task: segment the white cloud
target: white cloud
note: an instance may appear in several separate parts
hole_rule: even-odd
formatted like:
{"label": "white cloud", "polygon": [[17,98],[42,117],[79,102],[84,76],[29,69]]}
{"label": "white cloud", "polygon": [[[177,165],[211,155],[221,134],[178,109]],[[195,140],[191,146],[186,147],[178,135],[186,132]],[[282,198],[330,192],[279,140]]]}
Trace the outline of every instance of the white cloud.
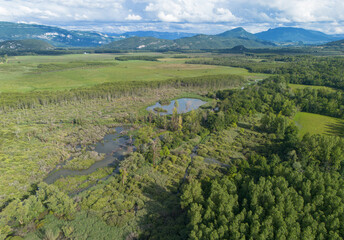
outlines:
{"label": "white cloud", "polygon": [[[112,26],[118,22],[117,32],[129,25],[131,29],[143,29],[152,28],[156,30],[171,31],[176,30],[193,32],[212,33],[230,29],[239,26],[243,26],[254,32],[264,28],[280,26],[297,26],[321,30],[330,33],[342,33],[344,18],[344,0],[338,0],[28,0],[0,0],[0,21],[25,22],[36,22],[42,24],[66,26],[75,26],[100,30],[109,29],[106,24]],[[98,27],[99,23],[104,23],[102,28]],[[334,21],[338,25],[333,25]]]}
{"label": "white cloud", "polygon": [[158,13],[158,17],[161,21],[166,22],[178,22],[181,20],[178,17],[171,14],[167,14],[164,12],[161,11]]}
{"label": "white cloud", "polygon": [[271,13],[277,17],[287,19],[294,22],[308,22],[325,21],[344,20],[344,15],[342,14],[344,10],[344,2],[341,0],[275,0],[273,1],[261,0],[256,1],[258,6],[267,7]]}
{"label": "white cloud", "polygon": [[145,11],[149,12],[156,16],[158,20],[166,22],[222,22],[239,21],[240,19],[233,15],[229,8],[223,7],[224,1],[220,0],[156,0],[153,2],[151,2],[146,6]]}
{"label": "white cloud", "polygon": [[58,0],[48,0],[50,1],[34,0],[27,1],[21,0],[11,0],[13,1],[0,0],[0,20],[5,21],[32,21],[41,19],[45,19],[58,22],[65,21],[95,20],[110,20],[117,21],[125,19],[126,14],[122,6],[124,0],[115,1],[111,0]]}
{"label": "white cloud", "polygon": [[140,15],[130,14],[125,18],[125,20],[134,21],[140,21],[142,18]]}

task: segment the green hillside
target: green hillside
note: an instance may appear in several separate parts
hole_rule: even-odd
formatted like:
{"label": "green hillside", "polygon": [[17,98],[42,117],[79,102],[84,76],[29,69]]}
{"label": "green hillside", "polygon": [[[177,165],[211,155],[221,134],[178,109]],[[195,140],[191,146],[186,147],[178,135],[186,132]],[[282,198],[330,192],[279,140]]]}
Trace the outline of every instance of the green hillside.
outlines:
{"label": "green hillside", "polygon": [[325,45],[327,47],[343,48],[344,48],[344,39],[342,40],[330,42]]}
{"label": "green hillside", "polygon": [[0,50],[9,50],[18,51],[37,50],[49,50],[54,49],[54,46],[42,40],[32,39],[28,39],[26,40],[13,40],[5,41],[0,43]]}
{"label": "green hillside", "polygon": [[233,29],[222,33],[217,35],[217,36],[221,37],[230,38],[242,38],[246,39],[257,40],[258,38],[258,37],[251,33],[247,32],[244,28],[240,27]]}
{"label": "green hillside", "polygon": [[302,112],[300,112],[295,115],[294,120],[295,123],[299,129],[299,134],[302,136],[307,133],[313,134],[332,135],[343,136],[344,124],[344,120],[342,119],[326,116],[317,114]]}
{"label": "green hillside", "polygon": [[180,49],[219,49],[232,48],[239,45],[242,45],[247,48],[255,48],[270,47],[274,46],[272,43],[264,42],[257,40],[241,38],[233,37],[228,37],[230,38],[225,37],[209,35],[197,35],[197,36],[175,40],[175,42]]}
{"label": "green hillside", "polygon": [[332,41],[336,39],[336,37],[317,31],[304,29],[303,28],[285,27],[280,27],[278,28],[270,29],[266,31],[255,34],[257,37],[263,40],[275,42],[298,42],[300,41],[304,43],[310,44],[314,44],[328,42]]}

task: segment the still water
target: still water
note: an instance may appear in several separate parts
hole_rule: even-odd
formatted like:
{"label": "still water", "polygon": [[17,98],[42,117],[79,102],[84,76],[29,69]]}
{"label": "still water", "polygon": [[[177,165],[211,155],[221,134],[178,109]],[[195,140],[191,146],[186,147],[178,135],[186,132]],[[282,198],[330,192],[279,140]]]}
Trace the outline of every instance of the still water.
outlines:
{"label": "still water", "polygon": [[58,169],[54,169],[44,180],[45,183],[52,184],[57,180],[64,177],[82,175],[89,175],[95,171],[99,168],[116,165],[120,161],[124,159],[128,152],[128,150],[131,146],[131,141],[128,136],[124,136],[122,133],[126,130],[124,127],[116,127],[116,132],[113,134],[108,134],[104,137],[102,141],[97,143],[94,149],[97,153],[101,153],[106,154],[103,160],[95,162],[90,168],[83,170]]}
{"label": "still water", "polygon": [[148,111],[152,111],[156,113],[158,112],[154,111],[154,108],[161,108],[167,111],[168,112],[161,112],[158,114],[163,115],[171,115],[175,106],[175,102],[178,101],[178,105],[177,111],[179,114],[182,113],[186,113],[197,109],[201,106],[208,103],[199,99],[187,98],[180,98],[182,99],[172,100],[169,105],[162,105],[158,102],[154,105],[147,108]]}

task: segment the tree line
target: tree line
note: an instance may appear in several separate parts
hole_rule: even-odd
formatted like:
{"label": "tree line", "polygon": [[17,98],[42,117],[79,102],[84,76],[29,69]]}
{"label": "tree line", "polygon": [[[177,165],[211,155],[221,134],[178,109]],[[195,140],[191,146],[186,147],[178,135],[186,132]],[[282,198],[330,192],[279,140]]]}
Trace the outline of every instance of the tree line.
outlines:
{"label": "tree line", "polygon": [[57,92],[47,91],[41,91],[25,93],[0,93],[0,109],[3,111],[7,111],[15,109],[24,109],[33,108],[50,104],[67,103],[73,101],[80,101],[97,98],[102,99],[108,99],[108,100],[122,96],[131,96],[150,91],[153,89],[166,88],[193,88],[197,87],[201,88],[216,89],[228,87],[235,87],[240,85],[244,82],[244,78],[242,76],[234,75],[213,75],[209,76],[204,76],[184,78],[180,78],[165,80],[144,82],[139,81],[108,83],[101,84],[88,88],[80,88]]}
{"label": "tree line", "polygon": [[339,89],[344,89],[344,81],[342,76],[344,75],[344,59],[340,57],[326,57],[304,56],[265,56],[259,57],[260,56],[254,58],[246,57],[247,58],[239,57],[215,57],[212,59],[199,59],[186,61],[186,63],[193,64],[199,64],[218,65],[244,68],[251,72],[259,73],[276,74],[283,77],[290,83],[333,87]]}

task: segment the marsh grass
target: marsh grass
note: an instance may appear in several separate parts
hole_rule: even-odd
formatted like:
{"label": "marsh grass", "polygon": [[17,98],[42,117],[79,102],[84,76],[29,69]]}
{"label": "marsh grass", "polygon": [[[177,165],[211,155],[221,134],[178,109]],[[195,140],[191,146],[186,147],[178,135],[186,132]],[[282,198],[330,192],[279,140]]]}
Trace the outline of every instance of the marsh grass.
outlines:
{"label": "marsh grass", "polygon": [[[32,109],[20,109],[0,115],[0,174],[0,193],[0,205],[10,197],[21,197],[29,189],[31,184],[42,181],[47,174],[54,169],[56,165],[66,162],[69,158],[79,156],[85,146],[94,144],[102,139],[115,126],[126,124],[136,124],[136,119],[147,115],[146,107],[162,98],[173,99],[183,97],[190,97],[203,98],[198,93],[204,91],[200,88],[190,89],[183,89],[167,89],[152,90],[140,96],[132,96],[116,98],[110,100],[104,99],[94,99],[82,101],[64,102],[39,107]],[[85,156],[84,160],[77,158],[65,166],[74,169],[83,169],[88,167],[95,161]],[[80,124],[75,123],[74,119],[80,119]],[[82,149],[77,149],[79,144]]]}

